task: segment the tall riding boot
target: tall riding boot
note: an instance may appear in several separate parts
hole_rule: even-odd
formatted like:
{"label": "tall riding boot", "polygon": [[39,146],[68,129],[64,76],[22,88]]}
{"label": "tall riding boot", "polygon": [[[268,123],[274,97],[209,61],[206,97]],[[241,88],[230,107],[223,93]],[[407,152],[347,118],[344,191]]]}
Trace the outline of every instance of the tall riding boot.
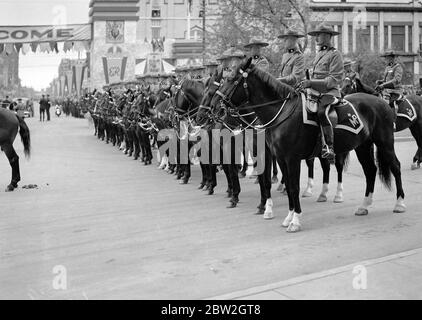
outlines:
{"label": "tall riding boot", "polygon": [[397,113],[394,103],[395,100],[394,99],[390,99],[389,104],[392,110],[393,114],[393,125],[394,131],[396,131],[396,127]]}
{"label": "tall riding boot", "polygon": [[330,126],[323,126],[322,129],[324,135],[325,143],[322,150],[322,158],[327,158],[330,162],[334,161],[335,155],[334,151],[333,142],[334,137],[333,128]]}

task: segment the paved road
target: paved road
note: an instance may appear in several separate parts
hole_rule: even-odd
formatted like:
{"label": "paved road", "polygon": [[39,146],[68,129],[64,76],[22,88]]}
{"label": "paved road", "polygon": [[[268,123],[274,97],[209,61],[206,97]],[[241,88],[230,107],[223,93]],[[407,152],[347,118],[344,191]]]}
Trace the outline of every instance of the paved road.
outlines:
{"label": "paved road", "polygon": [[[410,162],[415,149],[415,142],[405,140],[397,144],[398,156],[402,163],[404,184],[408,211],[404,214],[392,214],[396,193],[385,190],[377,180],[374,205],[368,217],[357,217],[352,214],[362,200],[364,188],[363,174],[354,154],[345,177],[345,203],[333,204],[335,185],[331,186],[329,203],[315,203],[319,186],[315,192],[315,197],[303,200],[303,233],[287,234],[280,224],[287,213],[286,198],[274,192],[275,220],[267,221],[253,214],[258,201],[258,188],[251,179],[243,179],[240,207],[233,210],[226,209],[227,201],[224,197],[225,179],[219,174],[219,185],[214,196],[207,196],[195,189],[199,179],[199,168],[194,167],[192,184],[181,186],[169,175],[152,166],[146,167],[139,162],[128,158],[115,148],[97,140],[85,120],[53,117],[52,122],[40,123],[36,118],[27,120],[32,135],[33,153],[29,162],[21,156],[22,181],[19,185],[37,184],[40,188],[29,190],[19,188],[13,193],[0,193],[0,298],[46,299],[51,298],[68,299],[121,298],[157,299],[199,299],[217,296],[257,286],[261,286],[356,263],[365,260],[375,259],[422,247],[422,193],[422,171],[410,171]],[[4,156],[0,160],[0,187],[6,187],[10,178],[9,164]],[[55,276],[67,274],[67,290],[56,290],[52,283],[57,283]],[[413,275],[410,267],[398,276],[407,279]],[[21,142],[16,140],[15,144],[19,154],[23,155]],[[321,180],[321,172],[317,164],[317,182]],[[325,285],[321,294],[331,289]],[[306,176],[302,177],[302,187],[306,182]],[[332,182],[337,174],[332,172]]]}

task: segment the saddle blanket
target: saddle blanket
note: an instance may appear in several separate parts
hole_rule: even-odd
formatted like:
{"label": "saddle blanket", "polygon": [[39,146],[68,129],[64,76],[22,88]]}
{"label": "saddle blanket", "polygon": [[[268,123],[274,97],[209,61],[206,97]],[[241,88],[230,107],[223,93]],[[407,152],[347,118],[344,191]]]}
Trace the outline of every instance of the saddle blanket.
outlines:
{"label": "saddle blanket", "polygon": [[[356,135],[359,134],[364,127],[364,125],[358,113],[352,103],[344,99],[342,99],[338,104],[329,106],[329,118],[332,124],[333,128],[345,130],[352,133]],[[304,94],[302,94],[303,121],[302,123],[314,126],[318,126],[319,124],[317,113],[309,111],[306,106],[307,102],[306,98]]]}
{"label": "saddle blanket", "polygon": [[407,99],[406,98],[404,99],[395,101],[394,104],[396,109],[397,115],[397,117],[401,117],[407,119],[411,122],[412,122],[417,119],[417,114],[415,109],[411,102]]}

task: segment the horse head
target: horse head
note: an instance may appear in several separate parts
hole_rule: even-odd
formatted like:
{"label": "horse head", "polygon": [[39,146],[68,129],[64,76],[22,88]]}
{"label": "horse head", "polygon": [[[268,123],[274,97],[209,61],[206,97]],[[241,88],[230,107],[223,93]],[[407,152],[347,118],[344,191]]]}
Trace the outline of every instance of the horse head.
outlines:
{"label": "horse head", "polygon": [[211,113],[212,111],[210,106],[212,98],[213,98],[217,91],[220,87],[222,83],[223,75],[223,70],[217,71],[217,69],[208,81],[208,85],[204,93],[204,95],[198,110],[196,121],[198,125],[205,125],[206,121],[211,119]]}

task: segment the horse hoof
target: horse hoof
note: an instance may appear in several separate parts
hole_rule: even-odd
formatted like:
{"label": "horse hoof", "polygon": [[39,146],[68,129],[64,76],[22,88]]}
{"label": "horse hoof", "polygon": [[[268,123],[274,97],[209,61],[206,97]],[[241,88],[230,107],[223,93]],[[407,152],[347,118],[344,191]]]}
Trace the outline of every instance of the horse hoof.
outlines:
{"label": "horse hoof", "polygon": [[300,231],[301,230],[301,226],[300,224],[296,224],[292,222],[291,222],[287,228],[286,232],[287,231],[289,233],[296,233]]}
{"label": "horse hoof", "polygon": [[242,179],[246,177],[246,173],[244,172],[240,172],[238,175],[239,178]]}
{"label": "horse hoof", "polygon": [[277,176],[273,176],[271,182],[273,184],[279,183],[278,182],[278,177]]}
{"label": "horse hoof", "polygon": [[306,198],[307,197],[312,197],[313,196],[312,192],[311,192],[307,190],[303,192],[302,197]]}
{"label": "horse hoof", "polygon": [[364,208],[358,208],[358,209],[355,213],[356,216],[364,216],[368,215],[368,210]]}
{"label": "horse hoof", "polygon": [[214,193],[214,188],[213,190],[212,188],[208,190],[208,195],[213,195]]}
{"label": "horse hoof", "polygon": [[198,190],[202,190],[204,188],[205,184],[201,183],[197,188]]}
{"label": "horse hoof", "polygon": [[227,206],[228,209],[232,209],[237,207],[237,203],[235,202],[231,202],[229,206]]}
{"label": "horse hoof", "polygon": [[258,207],[258,212],[257,210],[256,215],[263,215],[265,212],[265,207]]}
{"label": "horse hoof", "polygon": [[188,181],[186,180],[182,180],[178,183],[181,185],[185,185],[188,184]]}
{"label": "horse hoof", "polygon": [[405,213],[406,211],[406,206],[403,204],[399,205],[396,205],[393,211],[393,213]]}
{"label": "horse hoof", "polygon": [[14,186],[10,185],[9,184],[5,190],[5,192],[13,192],[15,188]]}
{"label": "horse hoof", "polygon": [[287,217],[286,217],[282,224],[282,227],[287,228],[288,228],[292,220],[291,218]]}
{"label": "horse hoof", "polygon": [[317,200],[317,202],[327,202],[327,196],[321,194]]}
{"label": "horse hoof", "polygon": [[420,163],[413,163],[411,166],[411,170],[415,170],[420,169]]}
{"label": "horse hoof", "polygon": [[265,212],[263,218],[266,220],[270,220],[274,219],[274,215],[272,211],[268,212]]}
{"label": "horse hoof", "polygon": [[343,203],[344,201],[343,197],[341,196],[335,196],[334,200],[332,201],[335,203]]}

